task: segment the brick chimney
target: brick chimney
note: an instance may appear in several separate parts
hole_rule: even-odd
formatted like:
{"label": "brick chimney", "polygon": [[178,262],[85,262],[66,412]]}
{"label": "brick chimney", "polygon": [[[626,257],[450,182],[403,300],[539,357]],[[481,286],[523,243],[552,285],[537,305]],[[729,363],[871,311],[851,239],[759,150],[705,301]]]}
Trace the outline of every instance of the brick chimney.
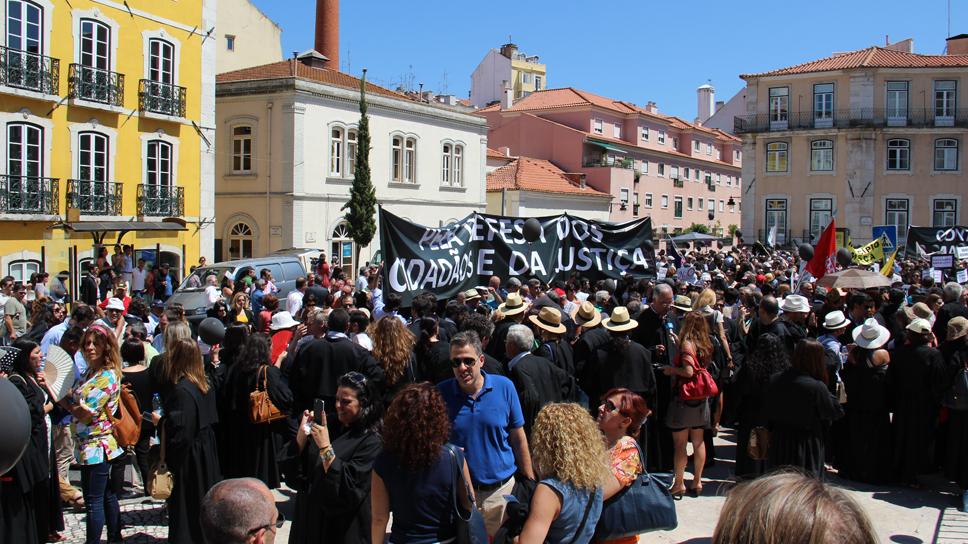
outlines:
{"label": "brick chimney", "polygon": [[340,67],[339,60],[339,0],[316,0],[315,50],[325,56],[328,60],[324,67],[338,71]]}
{"label": "brick chimney", "polygon": [[968,55],[968,34],[960,34],[946,39],[947,55]]}

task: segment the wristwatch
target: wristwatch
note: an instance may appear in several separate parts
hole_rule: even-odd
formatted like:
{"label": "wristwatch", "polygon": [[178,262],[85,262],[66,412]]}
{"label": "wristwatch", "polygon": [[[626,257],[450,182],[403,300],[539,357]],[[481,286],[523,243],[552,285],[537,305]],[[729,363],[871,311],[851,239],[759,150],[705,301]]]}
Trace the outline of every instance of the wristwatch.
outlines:
{"label": "wristwatch", "polygon": [[324,463],[330,462],[335,459],[336,455],[334,450],[331,445],[327,445],[324,449],[320,451],[320,457]]}

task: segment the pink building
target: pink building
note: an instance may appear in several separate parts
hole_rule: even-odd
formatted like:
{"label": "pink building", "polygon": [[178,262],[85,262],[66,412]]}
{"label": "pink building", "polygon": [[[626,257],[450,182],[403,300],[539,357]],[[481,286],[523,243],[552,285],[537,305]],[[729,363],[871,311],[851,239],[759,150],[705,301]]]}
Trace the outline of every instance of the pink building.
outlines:
{"label": "pink building", "polygon": [[511,154],[547,160],[565,172],[584,174],[588,186],[613,196],[608,219],[618,222],[649,215],[660,239],[664,231],[671,234],[687,228],[694,223],[706,225],[715,233],[729,234],[731,225],[740,226],[741,174],[741,140],[729,134],[659,113],[653,102],[643,107],[571,88],[562,88],[536,92],[510,105],[506,101],[477,111],[489,121],[488,145],[493,148],[508,148]]}

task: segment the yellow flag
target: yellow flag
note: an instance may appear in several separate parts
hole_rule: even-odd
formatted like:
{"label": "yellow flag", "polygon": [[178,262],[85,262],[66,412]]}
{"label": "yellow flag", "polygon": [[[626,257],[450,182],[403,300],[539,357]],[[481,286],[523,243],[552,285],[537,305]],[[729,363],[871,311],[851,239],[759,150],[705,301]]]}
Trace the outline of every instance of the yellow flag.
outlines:
{"label": "yellow flag", "polygon": [[897,254],[897,250],[895,250],[890,256],[884,264],[881,270],[881,274],[887,277],[892,277],[894,273],[894,266],[895,258]]}
{"label": "yellow flag", "polygon": [[882,239],[878,239],[858,248],[850,248],[853,255],[853,261],[858,264],[864,265],[868,265],[884,259]]}

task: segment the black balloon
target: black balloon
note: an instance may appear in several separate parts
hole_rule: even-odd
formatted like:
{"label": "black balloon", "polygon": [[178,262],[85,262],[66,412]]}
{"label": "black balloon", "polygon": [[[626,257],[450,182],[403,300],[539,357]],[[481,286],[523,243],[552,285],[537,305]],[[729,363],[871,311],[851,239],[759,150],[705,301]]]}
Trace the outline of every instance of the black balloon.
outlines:
{"label": "black balloon", "polygon": [[27,403],[19,390],[6,379],[0,379],[0,431],[0,456],[0,475],[5,474],[16,465],[26,448],[31,434],[31,422]]}
{"label": "black balloon", "polygon": [[199,324],[198,330],[199,338],[209,346],[221,343],[225,335],[225,326],[221,321],[213,317],[208,317]]}
{"label": "black balloon", "polygon": [[740,230],[736,230],[734,233],[736,237],[736,238],[741,239],[743,238],[743,235],[741,231]]}
{"label": "black balloon", "polygon": [[846,268],[852,265],[853,256],[849,249],[845,248],[840,248],[837,252],[836,257],[837,261],[842,267]]}
{"label": "black balloon", "polygon": [[808,261],[813,258],[814,253],[814,249],[812,245],[806,243],[802,243],[798,249],[800,258],[804,260]]}
{"label": "black balloon", "polygon": [[537,241],[540,237],[543,229],[541,223],[535,218],[529,218],[524,222],[522,234],[525,240],[530,243]]}

